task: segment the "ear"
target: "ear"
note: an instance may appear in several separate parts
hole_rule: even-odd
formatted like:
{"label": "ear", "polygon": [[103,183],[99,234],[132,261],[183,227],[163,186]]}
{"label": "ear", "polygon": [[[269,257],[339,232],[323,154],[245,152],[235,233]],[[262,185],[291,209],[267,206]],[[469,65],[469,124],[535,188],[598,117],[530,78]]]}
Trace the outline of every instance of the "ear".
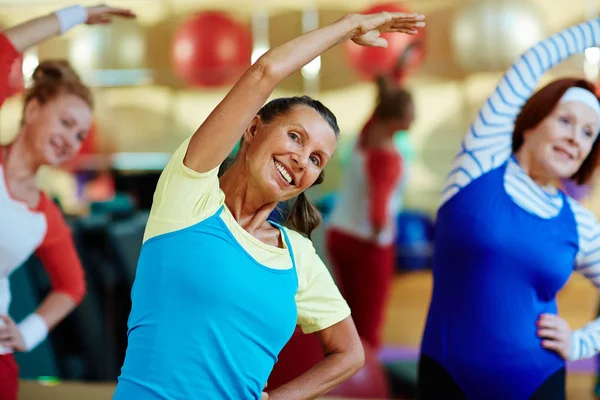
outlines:
{"label": "ear", "polygon": [[24,124],[26,124],[36,118],[39,113],[41,108],[41,104],[39,102],[36,98],[32,98],[27,104],[24,109],[23,113],[23,117],[22,119]]}
{"label": "ear", "polygon": [[258,115],[256,115],[244,133],[243,138],[245,142],[249,143],[253,140],[257,133],[259,128],[262,123],[261,117]]}

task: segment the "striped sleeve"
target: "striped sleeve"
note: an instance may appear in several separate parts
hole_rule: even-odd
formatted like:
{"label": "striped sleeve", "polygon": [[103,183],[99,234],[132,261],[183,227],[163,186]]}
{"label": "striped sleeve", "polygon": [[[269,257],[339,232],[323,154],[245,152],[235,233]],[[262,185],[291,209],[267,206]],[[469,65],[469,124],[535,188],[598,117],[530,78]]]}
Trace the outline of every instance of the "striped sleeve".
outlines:
{"label": "striped sleeve", "polygon": [[570,28],[554,35],[538,43],[522,55],[507,71],[490,97],[486,100],[466,134],[461,144],[461,148],[453,161],[452,166],[442,193],[442,205],[476,178],[503,164],[512,154],[512,138],[515,121],[522,107],[534,92],[539,80],[547,70],[575,54],[582,53],[587,48],[600,44],[600,18]]}
{"label": "striped sleeve", "polygon": [[[570,200],[572,209],[573,209],[577,223],[579,236],[579,244],[580,248],[576,260],[575,268],[593,283],[596,287],[600,287],[600,224],[592,212],[586,209],[574,200]],[[570,360],[575,360],[593,357],[600,352],[600,317],[580,329],[573,332],[570,356]]]}

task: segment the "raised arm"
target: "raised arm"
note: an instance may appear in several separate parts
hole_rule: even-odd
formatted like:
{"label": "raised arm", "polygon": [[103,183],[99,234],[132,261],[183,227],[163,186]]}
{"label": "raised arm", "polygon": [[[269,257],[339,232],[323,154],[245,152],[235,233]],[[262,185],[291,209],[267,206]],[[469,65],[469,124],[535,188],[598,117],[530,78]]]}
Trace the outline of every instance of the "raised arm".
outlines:
{"label": "raised arm", "polygon": [[198,172],[206,172],[220,165],[230,153],[262,106],[280,82],[293,73],[330,48],[350,38],[360,45],[384,47],[388,44],[378,35],[383,32],[399,32],[407,34],[415,34],[417,29],[423,26],[423,16],[415,14],[393,13],[380,13],[369,15],[349,15],[328,26],[311,31],[268,51],[247,70],[217,107],[212,112],[192,137],[184,163],[188,167]]}
{"label": "raised arm", "polygon": [[461,149],[454,160],[442,194],[442,205],[476,178],[499,166],[509,158],[512,152],[512,135],[515,121],[522,107],[534,92],[539,80],[544,73],[559,63],[575,54],[582,53],[586,48],[600,45],[600,20],[596,19],[572,27],[556,34],[538,43],[522,55],[509,69],[501,79],[497,87],[478,112],[475,120],[470,127],[461,144]]}
{"label": "raised arm", "polygon": [[8,29],[3,32],[8,39],[17,51],[22,52],[28,48],[59,34],[63,33],[77,25],[84,23],[91,24],[103,24],[110,23],[110,16],[119,16],[131,18],[135,16],[131,11],[123,9],[110,7],[103,5],[88,7],[75,5],[57,11],[49,15],[37,18],[23,23]]}

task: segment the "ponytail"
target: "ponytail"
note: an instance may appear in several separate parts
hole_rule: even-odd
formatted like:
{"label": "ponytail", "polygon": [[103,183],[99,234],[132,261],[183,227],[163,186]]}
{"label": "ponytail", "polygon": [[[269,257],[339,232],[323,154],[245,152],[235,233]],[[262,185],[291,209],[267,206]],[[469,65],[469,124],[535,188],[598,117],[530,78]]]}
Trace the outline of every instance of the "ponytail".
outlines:
{"label": "ponytail", "polygon": [[[296,200],[286,219],[286,226],[303,234],[310,239],[312,232],[322,223],[322,217],[320,212],[309,200],[304,192],[303,192],[298,195]],[[324,172],[323,171],[312,186],[320,185],[324,180]]]}
{"label": "ponytail", "polygon": [[313,230],[317,228],[322,223],[322,217],[320,212],[308,199],[304,193],[298,194],[298,196],[286,220],[286,226],[303,234],[310,239]]}

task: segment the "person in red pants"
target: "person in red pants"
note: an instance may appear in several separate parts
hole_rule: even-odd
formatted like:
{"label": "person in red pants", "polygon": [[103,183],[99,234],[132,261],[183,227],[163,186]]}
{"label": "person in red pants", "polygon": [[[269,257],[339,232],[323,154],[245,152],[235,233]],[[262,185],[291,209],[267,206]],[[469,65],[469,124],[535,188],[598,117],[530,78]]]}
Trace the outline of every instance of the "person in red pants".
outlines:
{"label": "person in red pants", "polygon": [[378,92],[378,103],[371,118],[364,127],[357,142],[336,199],[336,203],[329,220],[326,236],[327,252],[341,291],[352,311],[358,332],[363,339],[375,349],[379,349],[381,342],[381,332],[386,304],[395,269],[394,260],[395,220],[402,203],[403,184],[406,173],[401,155],[394,144],[394,134],[399,131],[408,130],[414,119],[414,106],[410,93],[394,85],[381,75],[377,80]]}
{"label": "person in red pants", "polygon": [[[33,75],[33,85],[25,91],[23,115],[17,137],[10,143],[0,147],[0,400],[13,400],[17,398],[19,370],[12,353],[16,351],[30,351],[43,341],[51,330],[71,312],[82,299],[86,291],[84,273],[68,227],[56,205],[36,185],[37,170],[43,165],[60,165],[74,156],[80,148],[91,122],[92,94],[65,61],[46,61],[39,64]],[[11,69],[24,50],[79,24],[108,23],[111,15],[134,16],[129,11],[101,6],[90,7],[72,6],[8,29],[0,34],[0,105],[10,95],[9,80]],[[17,324],[8,314],[11,297],[8,277],[34,253],[38,256],[50,278],[52,290],[37,309]]]}

